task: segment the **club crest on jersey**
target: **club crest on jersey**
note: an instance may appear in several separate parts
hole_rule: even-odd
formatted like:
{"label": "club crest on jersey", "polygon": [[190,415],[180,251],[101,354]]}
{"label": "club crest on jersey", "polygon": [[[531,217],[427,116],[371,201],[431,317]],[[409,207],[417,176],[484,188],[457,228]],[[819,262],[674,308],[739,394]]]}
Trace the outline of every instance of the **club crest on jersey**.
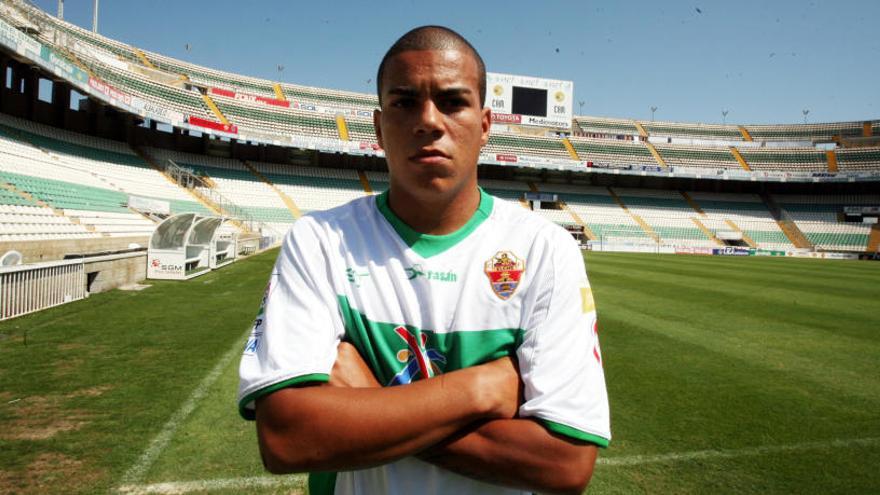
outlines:
{"label": "club crest on jersey", "polygon": [[492,258],[485,262],[484,271],[489,279],[492,290],[501,300],[506,300],[510,298],[518,287],[525,269],[525,262],[509,251],[499,251]]}
{"label": "club crest on jersey", "polygon": [[427,335],[422,333],[417,336],[404,327],[400,326],[393,330],[406,344],[407,348],[399,350],[396,354],[398,361],[405,364],[402,370],[391,379],[388,385],[396,385],[407,384],[420,377],[425,380],[442,372],[435,362],[446,364],[446,358],[436,349],[426,347],[427,341]]}

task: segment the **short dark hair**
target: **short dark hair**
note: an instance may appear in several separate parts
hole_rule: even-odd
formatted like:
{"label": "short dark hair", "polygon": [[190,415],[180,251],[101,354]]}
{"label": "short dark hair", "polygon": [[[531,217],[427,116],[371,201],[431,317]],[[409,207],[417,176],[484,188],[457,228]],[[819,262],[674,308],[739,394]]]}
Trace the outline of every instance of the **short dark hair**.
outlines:
{"label": "short dark hair", "polygon": [[477,51],[463,36],[451,29],[442,26],[428,25],[415,28],[400,37],[389,49],[384,56],[379,66],[376,79],[378,98],[381,106],[383,78],[386,62],[393,57],[405,51],[422,50],[461,50],[470,53],[477,64],[480,105],[484,105],[486,94],[486,75],[485,64]]}

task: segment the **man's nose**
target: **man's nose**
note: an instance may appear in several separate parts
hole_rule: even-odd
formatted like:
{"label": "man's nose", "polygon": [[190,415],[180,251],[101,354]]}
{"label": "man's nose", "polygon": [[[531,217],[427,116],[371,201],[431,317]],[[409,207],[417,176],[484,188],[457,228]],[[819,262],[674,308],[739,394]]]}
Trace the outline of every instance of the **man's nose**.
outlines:
{"label": "man's nose", "polygon": [[442,113],[433,100],[428,99],[421,106],[415,128],[415,132],[418,134],[428,133],[435,134],[442,132]]}

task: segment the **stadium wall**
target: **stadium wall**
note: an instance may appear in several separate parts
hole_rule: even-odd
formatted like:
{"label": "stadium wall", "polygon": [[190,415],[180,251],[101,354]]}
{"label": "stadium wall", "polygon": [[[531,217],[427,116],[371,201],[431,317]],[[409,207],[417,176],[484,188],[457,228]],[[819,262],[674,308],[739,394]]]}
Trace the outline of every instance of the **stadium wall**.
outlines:
{"label": "stadium wall", "polygon": [[146,251],[131,257],[94,262],[85,262],[85,266],[87,289],[89,293],[98,293],[114,289],[121,286],[133,284],[146,279]]}
{"label": "stadium wall", "polygon": [[139,237],[117,237],[62,239],[52,240],[8,241],[0,242],[0,254],[14,249],[22,254],[22,264],[63,260],[77,255],[88,254],[115,253],[128,250],[131,243],[146,247],[150,237]]}

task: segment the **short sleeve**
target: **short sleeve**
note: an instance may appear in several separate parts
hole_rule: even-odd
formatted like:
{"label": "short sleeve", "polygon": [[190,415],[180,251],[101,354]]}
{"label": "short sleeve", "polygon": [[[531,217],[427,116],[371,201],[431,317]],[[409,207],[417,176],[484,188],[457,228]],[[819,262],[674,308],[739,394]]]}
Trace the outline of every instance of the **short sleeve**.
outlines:
{"label": "short sleeve", "polygon": [[607,447],[611,439],[608,401],[598,337],[596,311],[580,248],[566,232],[564,237],[553,231],[535,268],[533,291],[537,291],[530,301],[531,306],[524,340],[518,351],[521,375],[524,385],[525,402],[520,409],[520,416],[538,419],[546,428],[557,434]]}
{"label": "short sleeve", "polygon": [[294,225],[285,238],[240,362],[239,372],[238,405],[240,414],[247,419],[254,419],[254,402],[256,398],[289,386],[310,382],[327,382],[336,356],[336,349],[342,333],[342,323],[334,290],[330,280],[328,262],[316,231],[315,221],[308,217],[304,217]]}

